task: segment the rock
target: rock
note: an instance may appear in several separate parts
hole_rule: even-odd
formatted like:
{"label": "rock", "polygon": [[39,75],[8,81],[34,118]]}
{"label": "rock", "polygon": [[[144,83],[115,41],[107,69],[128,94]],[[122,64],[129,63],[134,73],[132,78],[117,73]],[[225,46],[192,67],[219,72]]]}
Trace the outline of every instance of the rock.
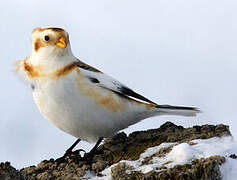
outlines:
{"label": "rock", "polygon": [[20,172],[10,165],[10,162],[6,162],[4,163],[0,163],[0,180],[23,180],[24,178],[23,174],[20,173]]}
{"label": "rock", "polygon": [[[145,131],[132,132],[129,136],[122,132],[114,136],[115,137],[105,139],[104,144],[100,145],[93,158],[91,159],[82,160],[80,156],[76,150],[71,156],[66,158],[63,162],[58,163],[53,159],[43,161],[36,166],[32,166],[24,168],[19,171],[9,165],[11,163],[0,163],[0,179],[70,179],[77,179],[86,175],[89,176],[88,171],[97,176],[101,176],[101,172],[106,168],[116,163],[119,163],[111,168],[111,174],[114,179],[184,179],[221,179],[219,167],[220,164],[224,163],[225,159],[224,157],[216,156],[205,159],[201,159],[193,161],[192,164],[179,165],[172,168],[168,168],[164,167],[159,173],[154,171],[144,174],[140,172],[132,172],[129,174],[125,172],[131,167],[127,167],[125,163],[119,162],[121,160],[137,160],[140,156],[147,148],[157,146],[164,142],[175,142],[179,143],[186,142],[191,144],[190,140],[199,139],[205,139],[222,136],[231,135],[228,126],[222,125],[216,125],[218,126],[211,125],[195,126],[191,128],[185,128],[181,126],[177,126],[169,121],[158,128]],[[160,157],[172,150],[168,148],[166,149],[162,149],[155,155]],[[146,158],[143,163],[149,162],[150,158]]]}
{"label": "rock", "polygon": [[225,162],[225,158],[220,156],[215,156],[205,159],[201,159],[193,161],[192,164],[180,165],[175,166],[175,167],[158,172],[153,171],[145,174],[143,174],[139,172],[135,172],[133,171],[129,173],[125,172],[131,167],[127,167],[125,163],[119,163],[111,169],[112,177],[113,179],[120,180],[131,180],[135,179],[144,180],[156,179],[163,180],[161,179],[174,180],[221,180],[221,176],[220,172],[219,165]]}
{"label": "rock", "polygon": [[111,168],[111,174],[113,179],[117,179],[118,180],[126,178],[128,178],[129,175],[126,173],[126,170],[130,168],[127,166],[126,165],[124,162],[120,162],[122,163],[119,163],[115,166]]}

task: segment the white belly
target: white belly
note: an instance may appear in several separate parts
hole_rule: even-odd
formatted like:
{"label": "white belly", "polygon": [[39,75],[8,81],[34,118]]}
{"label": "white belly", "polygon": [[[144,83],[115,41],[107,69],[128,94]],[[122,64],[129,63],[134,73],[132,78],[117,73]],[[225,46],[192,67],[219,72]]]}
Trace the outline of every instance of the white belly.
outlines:
{"label": "white belly", "polygon": [[46,118],[58,128],[80,139],[92,142],[96,141],[100,137],[107,137],[112,135],[118,131],[147,117],[151,116],[151,114],[144,105],[129,101],[129,100],[118,95],[106,89],[101,88],[91,83],[78,78],[75,70],[71,74],[56,80],[54,79],[42,79],[35,83],[35,89],[33,92],[34,99],[40,111],[44,116]]}

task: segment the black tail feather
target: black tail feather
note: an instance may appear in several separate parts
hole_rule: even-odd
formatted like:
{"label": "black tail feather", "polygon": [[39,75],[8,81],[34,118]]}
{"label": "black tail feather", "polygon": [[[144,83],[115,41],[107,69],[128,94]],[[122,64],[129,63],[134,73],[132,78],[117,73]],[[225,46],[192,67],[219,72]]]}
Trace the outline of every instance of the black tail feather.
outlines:
{"label": "black tail feather", "polygon": [[171,109],[180,110],[178,109],[182,110],[186,110],[199,111],[200,113],[200,110],[199,109],[195,107],[191,107],[179,106],[163,105],[158,105],[155,107],[160,108]]}

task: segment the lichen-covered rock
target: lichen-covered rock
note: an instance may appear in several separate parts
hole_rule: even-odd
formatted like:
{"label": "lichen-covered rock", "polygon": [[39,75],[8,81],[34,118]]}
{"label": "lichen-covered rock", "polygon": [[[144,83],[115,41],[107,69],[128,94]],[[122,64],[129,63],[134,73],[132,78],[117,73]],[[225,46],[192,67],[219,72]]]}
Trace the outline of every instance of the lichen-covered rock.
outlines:
{"label": "lichen-covered rock", "polygon": [[[170,122],[167,122],[157,129],[150,129],[152,130],[133,132],[128,136],[124,133],[120,133],[111,138],[105,139],[104,144],[100,146],[96,152],[94,157],[91,159],[82,160],[77,150],[71,156],[66,158],[61,163],[57,163],[54,159],[45,160],[36,166],[28,167],[20,170],[20,172],[16,170],[8,164],[4,166],[1,163],[0,170],[0,179],[4,179],[6,177],[11,177],[11,179],[19,179],[23,177],[26,179],[77,179],[84,176],[88,172],[93,172],[96,176],[101,176],[101,172],[107,167],[117,163],[119,164],[111,169],[113,178],[116,179],[131,179],[135,178],[140,179],[152,179],[150,178],[159,179],[203,179],[212,177],[214,179],[220,179],[219,164],[223,163],[225,158],[217,156],[204,159],[200,159],[192,162],[192,165],[189,164],[175,167],[168,169],[165,168],[159,173],[153,171],[146,174],[143,174],[139,172],[133,172],[130,174],[126,174],[125,169],[127,169],[126,164],[118,163],[121,160],[137,160],[139,157],[147,148],[157,146],[165,142],[179,142],[177,143],[185,142],[189,143],[191,140],[198,139],[207,139],[209,138],[230,135],[229,126],[221,125],[214,126],[214,125],[195,126],[191,128],[183,128],[182,126],[178,126]],[[161,156],[171,150],[169,149],[161,149],[156,156]],[[144,163],[149,162],[149,158],[144,161]],[[126,177],[122,175],[124,173]]]}
{"label": "lichen-covered rock", "polygon": [[0,163],[0,180],[23,180],[24,178],[22,174],[13,167],[10,164],[10,162],[6,162],[4,163]]}

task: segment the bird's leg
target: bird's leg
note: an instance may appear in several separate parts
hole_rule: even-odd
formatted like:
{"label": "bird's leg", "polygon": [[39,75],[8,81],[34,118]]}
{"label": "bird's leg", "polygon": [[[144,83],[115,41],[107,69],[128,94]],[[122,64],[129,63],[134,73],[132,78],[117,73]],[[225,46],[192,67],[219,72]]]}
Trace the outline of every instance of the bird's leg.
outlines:
{"label": "bird's leg", "polygon": [[89,154],[93,155],[97,148],[99,146],[103,139],[103,137],[100,137],[93,148],[91,150],[89,153]]}
{"label": "bird's leg", "polygon": [[98,145],[99,146],[103,139],[103,137],[100,137],[93,148],[92,148],[90,152],[84,155],[83,159],[85,159],[89,157],[89,158],[93,157],[94,154],[97,149]]}
{"label": "bird's leg", "polygon": [[[74,152],[72,151],[75,146],[82,140],[78,139],[72,144],[73,145],[68,148],[63,156],[55,160],[56,162],[60,163],[64,161],[66,157],[72,154]],[[78,149],[80,150],[76,150],[80,152],[81,151],[86,152],[82,149]]]}
{"label": "bird's leg", "polygon": [[73,153],[72,152],[72,151],[75,146],[81,141],[81,139],[77,139],[72,145],[72,146],[69,147],[66,151],[63,157],[65,157]]}

